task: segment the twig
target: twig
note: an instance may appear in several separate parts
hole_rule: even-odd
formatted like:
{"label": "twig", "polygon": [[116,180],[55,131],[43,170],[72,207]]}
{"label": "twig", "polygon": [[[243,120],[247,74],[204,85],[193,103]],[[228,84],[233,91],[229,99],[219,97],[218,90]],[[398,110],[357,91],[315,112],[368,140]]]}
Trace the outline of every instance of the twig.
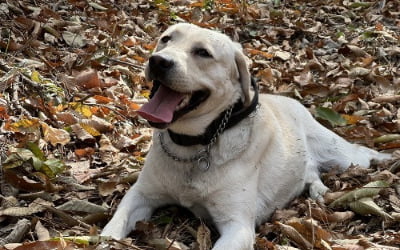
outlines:
{"label": "twig", "polygon": [[18,92],[19,88],[18,87],[18,83],[13,83],[15,84],[12,84],[13,103],[16,109],[20,111],[23,115],[27,116],[28,119],[31,119],[32,117],[30,113],[24,108],[22,106],[19,101],[19,97]]}
{"label": "twig", "polygon": [[112,241],[116,242],[126,247],[137,250],[143,250],[142,248],[136,247],[138,246],[128,244],[120,240],[112,239]]}
{"label": "twig", "polygon": [[107,108],[114,112],[119,114],[121,116],[126,120],[130,117],[127,117],[127,116],[123,114],[114,107],[108,105],[96,103],[83,103],[88,106],[102,107]]}
{"label": "twig", "polygon": [[119,172],[125,169],[125,167],[117,167],[112,169],[111,169],[107,171],[101,172],[98,173],[91,177],[91,179],[95,179],[108,176],[109,175],[113,174],[117,172]]}
{"label": "twig", "polygon": [[179,227],[176,231],[175,236],[172,240],[168,247],[165,249],[169,250],[172,246],[181,231],[182,231],[187,227],[185,227],[188,222],[188,220],[185,220]]}
{"label": "twig", "polygon": [[74,226],[78,225],[88,230],[92,227],[91,226],[82,221],[75,218],[62,211],[50,206],[45,205],[41,205],[44,207],[49,211],[57,215],[62,218],[65,223],[70,226]]}
{"label": "twig", "polygon": [[143,66],[132,64],[134,63],[127,62],[112,58],[108,58],[108,60],[122,64],[128,65],[133,67],[137,69],[143,70],[144,68]]}
{"label": "twig", "polygon": [[311,223],[311,234],[312,238],[311,241],[312,245],[312,249],[314,249],[315,239],[315,232],[313,220],[312,215],[311,209],[311,205],[310,200],[307,200],[307,203],[309,211]]}

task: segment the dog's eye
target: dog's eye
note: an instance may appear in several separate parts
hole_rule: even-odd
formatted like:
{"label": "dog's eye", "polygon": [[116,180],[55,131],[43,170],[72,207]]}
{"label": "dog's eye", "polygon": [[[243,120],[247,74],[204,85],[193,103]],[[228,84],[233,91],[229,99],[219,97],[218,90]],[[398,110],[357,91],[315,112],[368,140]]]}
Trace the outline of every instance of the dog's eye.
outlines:
{"label": "dog's eye", "polygon": [[196,55],[202,57],[208,58],[212,58],[212,56],[206,49],[202,48],[195,48],[193,52]]}
{"label": "dog's eye", "polygon": [[171,40],[171,36],[167,36],[169,35],[165,36],[160,39],[162,43],[166,43]]}

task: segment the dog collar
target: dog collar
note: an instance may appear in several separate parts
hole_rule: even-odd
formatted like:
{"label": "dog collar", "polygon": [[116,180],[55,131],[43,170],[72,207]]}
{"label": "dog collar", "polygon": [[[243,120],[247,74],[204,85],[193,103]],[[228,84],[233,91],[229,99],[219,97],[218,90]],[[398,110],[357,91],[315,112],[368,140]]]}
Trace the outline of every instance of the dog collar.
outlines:
{"label": "dog collar", "polygon": [[[176,144],[183,146],[204,145],[208,145],[211,141],[223,121],[225,114],[228,110],[224,110],[216,119],[211,122],[211,123],[206,129],[205,133],[197,136],[192,136],[183,134],[179,134],[172,131],[168,130],[169,135],[172,141]],[[232,112],[224,129],[225,130],[232,127],[250,115],[254,111],[257,109],[258,103],[258,88],[255,79],[251,77],[251,84],[254,90],[254,95],[252,100],[249,106],[245,107],[242,101],[240,100],[234,104]]]}

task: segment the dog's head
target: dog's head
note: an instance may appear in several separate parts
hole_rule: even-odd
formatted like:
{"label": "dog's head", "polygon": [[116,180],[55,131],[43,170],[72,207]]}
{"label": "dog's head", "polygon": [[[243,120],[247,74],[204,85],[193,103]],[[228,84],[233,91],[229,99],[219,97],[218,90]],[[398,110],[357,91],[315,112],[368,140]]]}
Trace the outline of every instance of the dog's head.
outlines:
{"label": "dog's head", "polygon": [[227,36],[218,32],[203,28],[190,24],[176,24],[167,29],[161,36],[154,52],[147,63],[145,70],[146,79],[153,81],[154,85],[158,86],[149,102],[139,110],[139,114],[150,122],[152,126],[159,128],[169,128],[175,132],[196,135],[203,133],[208,124],[227,108],[241,98],[246,106],[251,101],[249,96],[250,76],[245,57],[239,44],[235,43]]}

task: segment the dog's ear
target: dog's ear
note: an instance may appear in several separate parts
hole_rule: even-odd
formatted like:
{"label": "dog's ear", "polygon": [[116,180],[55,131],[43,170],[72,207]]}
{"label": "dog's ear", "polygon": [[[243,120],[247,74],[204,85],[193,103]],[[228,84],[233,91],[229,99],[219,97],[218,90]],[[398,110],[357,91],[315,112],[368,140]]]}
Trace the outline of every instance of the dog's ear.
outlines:
{"label": "dog's ear", "polygon": [[239,73],[239,81],[241,85],[241,88],[243,93],[244,105],[247,106],[250,104],[250,92],[251,78],[250,73],[248,68],[248,64],[246,60],[247,59],[245,55],[243,54],[241,46],[239,44],[240,48],[236,48],[235,53],[235,63]]}

